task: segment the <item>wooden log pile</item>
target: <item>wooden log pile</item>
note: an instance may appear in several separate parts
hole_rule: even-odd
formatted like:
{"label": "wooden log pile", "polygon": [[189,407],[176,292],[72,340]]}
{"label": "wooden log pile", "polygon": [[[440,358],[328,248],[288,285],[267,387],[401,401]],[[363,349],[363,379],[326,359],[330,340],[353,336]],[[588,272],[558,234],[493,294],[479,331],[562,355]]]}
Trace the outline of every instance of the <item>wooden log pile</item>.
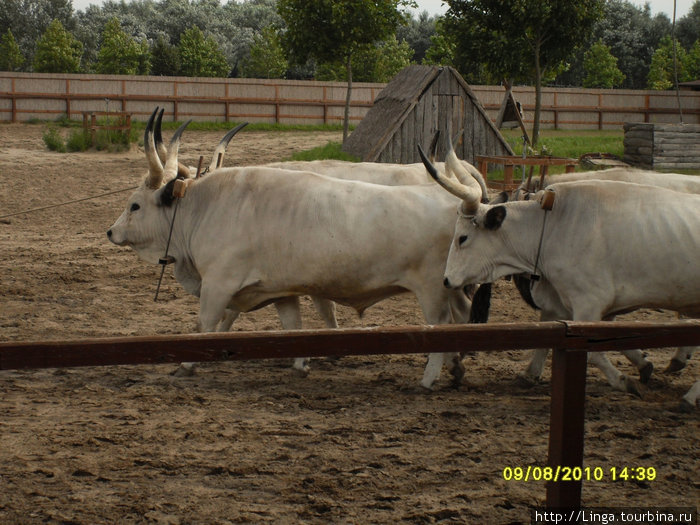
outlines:
{"label": "wooden log pile", "polygon": [[700,125],[694,124],[671,124],[627,123],[624,127],[624,162],[639,167],[648,169],[679,170],[700,169]]}

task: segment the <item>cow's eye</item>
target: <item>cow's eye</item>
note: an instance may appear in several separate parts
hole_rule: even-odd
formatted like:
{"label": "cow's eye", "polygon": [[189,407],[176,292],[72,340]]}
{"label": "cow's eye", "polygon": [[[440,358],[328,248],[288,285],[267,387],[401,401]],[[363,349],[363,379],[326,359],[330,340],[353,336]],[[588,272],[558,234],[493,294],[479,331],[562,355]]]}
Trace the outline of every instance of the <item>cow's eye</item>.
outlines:
{"label": "cow's eye", "polygon": [[461,235],[458,240],[460,246],[464,244],[467,241],[468,237],[467,235]]}
{"label": "cow's eye", "polygon": [[140,205],[137,203],[133,203],[131,206],[130,211],[133,212],[134,212],[140,209]]}

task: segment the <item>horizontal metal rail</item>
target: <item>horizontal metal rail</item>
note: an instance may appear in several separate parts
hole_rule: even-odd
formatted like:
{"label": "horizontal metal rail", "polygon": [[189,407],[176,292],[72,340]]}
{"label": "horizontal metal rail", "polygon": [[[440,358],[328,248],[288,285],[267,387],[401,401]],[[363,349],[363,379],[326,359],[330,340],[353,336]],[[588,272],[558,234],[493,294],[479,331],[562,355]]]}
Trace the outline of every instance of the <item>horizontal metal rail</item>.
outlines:
{"label": "horizontal metal rail", "polygon": [[[700,320],[684,320],[664,323],[640,322],[591,323],[562,321],[534,323],[499,323],[487,324],[354,329],[215,333],[83,339],[77,340],[0,343],[0,370],[130,364],[167,363],[186,361],[221,361],[250,359],[418,353],[496,351],[537,348],[553,348],[548,465],[555,471],[565,467],[583,467],[586,365],[586,352],[700,345]],[[551,509],[578,509],[581,505],[582,481],[552,480],[547,485],[546,506]]]}

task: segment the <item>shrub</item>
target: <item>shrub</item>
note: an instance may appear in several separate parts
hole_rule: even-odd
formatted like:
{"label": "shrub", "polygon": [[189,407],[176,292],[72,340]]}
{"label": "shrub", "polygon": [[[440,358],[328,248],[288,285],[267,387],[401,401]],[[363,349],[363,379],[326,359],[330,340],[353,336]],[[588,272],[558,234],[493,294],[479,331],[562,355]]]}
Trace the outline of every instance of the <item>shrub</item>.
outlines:
{"label": "shrub", "polygon": [[73,152],[85,151],[90,148],[91,144],[89,134],[82,129],[76,129],[71,132],[67,141],[66,142],[66,147],[68,151]]}
{"label": "shrub", "polygon": [[66,147],[64,141],[62,137],[56,128],[48,128],[43,135],[43,140],[49,150],[59,152],[66,152]]}

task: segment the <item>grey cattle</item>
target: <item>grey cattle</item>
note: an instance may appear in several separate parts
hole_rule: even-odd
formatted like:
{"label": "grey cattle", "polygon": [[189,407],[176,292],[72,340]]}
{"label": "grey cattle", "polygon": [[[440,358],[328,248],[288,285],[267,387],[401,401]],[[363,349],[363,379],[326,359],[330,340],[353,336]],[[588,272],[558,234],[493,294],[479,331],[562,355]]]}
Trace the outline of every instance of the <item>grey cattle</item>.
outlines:
{"label": "grey cattle", "polygon": [[[700,195],[689,194],[652,186],[613,181],[594,180],[554,184],[537,197],[542,200],[549,193],[555,196],[552,211],[546,211],[538,200],[512,202],[495,205],[480,204],[480,191],[475,183],[464,185],[439,173],[423,154],[425,165],[437,182],[462,201],[445,270],[445,285],[452,290],[471,283],[491,282],[507,275],[532,272],[535,266],[543,278],[532,286],[532,296],[537,304],[547,304],[552,311],[559,309],[574,320],[593,321],[643,307],[663,308],[694,316],[700,313],[700,220]],[[604,355],[592,353],[589,358],[608,374],[608,380],[622,390],[627,389],[627,379],[612,366]],[[447,162],[455,167],[454,153],[450,152]],[[698,390],[692,388],[688,395],[692,397]]]}
{"label": "grey cattle", "polygon": [[[403,292],[414,292],[428,324],[466,322],[470,306],[461,290],[446,290],[441,284],[455,210],[455,199],[435,186],[387,186],[334,179],[317,174],[266,167],[220,168],[203,178],[193,181],[179,205],[170,246],[176,278],[188,292],[200,298],[199,322],[201,331],[214,331],[227,310],[248,311],[295,296],[304,295],[317,296],[362,310],[385,298]],[[177,153],[182,127],[173,136],[164,167],[155,150],[151,121],[146,131],[145,140],[149,172],[140,188],[129,199],[124,211],[107,233],[111,242],[132,248],[146,261],[157,262],[164,252],[174,208],[172,189],[178,169]],[[421,385],[431,388],[446,358],[458,378],[464,372],[458,354],[432,354]]]}

